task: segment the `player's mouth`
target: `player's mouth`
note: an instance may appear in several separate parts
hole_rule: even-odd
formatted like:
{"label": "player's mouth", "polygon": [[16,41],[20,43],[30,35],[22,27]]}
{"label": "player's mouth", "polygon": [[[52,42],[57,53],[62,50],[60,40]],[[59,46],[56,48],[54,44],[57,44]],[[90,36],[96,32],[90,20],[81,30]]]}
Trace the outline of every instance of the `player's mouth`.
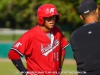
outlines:
{"label": "player's mouth", "polygon": [[54,23],[52,22],[48,24],[52,25],[50,26],[54,26]]}

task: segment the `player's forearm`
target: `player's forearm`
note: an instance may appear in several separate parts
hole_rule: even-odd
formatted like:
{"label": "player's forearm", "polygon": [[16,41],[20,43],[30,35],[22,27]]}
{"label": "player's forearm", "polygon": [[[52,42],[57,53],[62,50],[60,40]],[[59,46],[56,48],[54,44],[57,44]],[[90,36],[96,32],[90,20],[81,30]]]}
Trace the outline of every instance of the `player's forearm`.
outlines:
{"label": "player's forearm", "polygon": [[61,70],[63,65],[65,54],[66,54],[66,50],[64,49],[62,50],[61,61]]}
{"label": "player's forearm", "polygon": [[65,56],[61,56],[61,68],[60,66],[61,70],[63,65],[64,59]]}
{"label": "player's forearm", "polygon": [[[20,72],[25,72],[26,73],[27,71],[22,62],[20,58],[20,54],[19,54],[15,51],[14,50],[10,50],[8,54],[9,59],[11,59],[11,60],[16,67]],[[22,74],[25,75],[26,75],[26,74]]]}
{"label": "player's forearm", "polygon": [[11,60],[18,70],[24,75],[26,75],[27,71],[27,70],[24,66],[21,60],[22,59],[14,60],[15,59]]}
{"label": "player's forearm", "polygon": [[66,56],[62,55],[61,58],[61,62],[60,60],[61,63],[60,68],[58,70],[58,75],[62,74],[61,73],[64,60],[64,57]]}

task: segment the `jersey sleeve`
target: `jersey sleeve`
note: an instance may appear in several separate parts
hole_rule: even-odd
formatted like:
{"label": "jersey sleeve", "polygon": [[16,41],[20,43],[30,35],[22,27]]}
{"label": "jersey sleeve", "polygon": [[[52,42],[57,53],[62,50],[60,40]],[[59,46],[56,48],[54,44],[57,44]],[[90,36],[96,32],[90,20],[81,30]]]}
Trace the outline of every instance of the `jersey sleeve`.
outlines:
{"label": "jersey sleeve", "polygon": [[12,48],[10,49],[15,51],[22,56],[30,54],[32,50],[31,44],[31,40],[30,36],[26,33],[22,35],[19,39],[19,41],[18,39],[12,47]]}
{"label": "jersey sleeve", "polygon": [[65,50],[65,49],[69,44],[67,40],[61,32],[61,50]]}
{"label": "jersey sleeve", "polygon": [[67,40],[61,32],[61,44],[62,56],[64,56],[66,52],[66,49],[65,49],[69,44]]}

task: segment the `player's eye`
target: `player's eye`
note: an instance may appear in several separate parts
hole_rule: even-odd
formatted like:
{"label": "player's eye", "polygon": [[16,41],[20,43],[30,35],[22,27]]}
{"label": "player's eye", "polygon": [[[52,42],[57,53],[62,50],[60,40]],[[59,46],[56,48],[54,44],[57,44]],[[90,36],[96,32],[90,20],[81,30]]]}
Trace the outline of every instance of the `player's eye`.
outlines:
{"label": "player's eye", "polygon": [[56,16],[54,15],[52,16],[43,18],[45,19],[43,20],[52,21],[50,20],[55,20],[56,18]]}

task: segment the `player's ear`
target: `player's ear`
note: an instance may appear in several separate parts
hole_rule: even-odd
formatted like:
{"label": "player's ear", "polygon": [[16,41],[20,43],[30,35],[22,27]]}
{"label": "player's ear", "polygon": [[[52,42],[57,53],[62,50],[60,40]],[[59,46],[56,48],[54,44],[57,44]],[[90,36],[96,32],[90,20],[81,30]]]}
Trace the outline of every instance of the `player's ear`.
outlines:
{"label": "player's ear", "polygon": [[96,12],[98,15],[98,9],[97,7]]}
{"label": "player's ear", "polygon": [[84,18],[81,14],[80,17],[83,21],[84,19]]}

